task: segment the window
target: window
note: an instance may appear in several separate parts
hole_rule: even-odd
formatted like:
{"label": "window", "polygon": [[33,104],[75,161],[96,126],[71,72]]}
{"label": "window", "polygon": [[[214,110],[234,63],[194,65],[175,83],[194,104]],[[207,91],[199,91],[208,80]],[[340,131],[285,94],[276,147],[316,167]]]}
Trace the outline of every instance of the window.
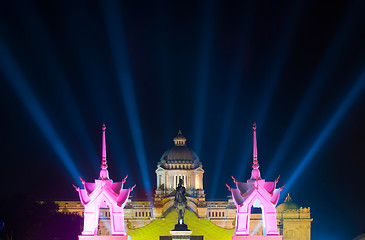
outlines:
{"label": "window", "polygon": [[138,213],[136,211],[135,214],[136,218],[138,215]]}
{"label": "window", "polygon": [[141,212],[140,211],[138,215],[139,215],[140,218],[141,216]]}
{"label": "window", "polygon": [[222,212],[222,217],[224,217],[224,212]]}
{"label": "window", "polygon": [[144,212],[142,212],[142,217],[144,217]]}
{"label": "window", "polygon": [[209,212],[208,216],[211,217],[211,212]]}
{"label": "window", "polygon": [[219,217],[221,217],[221,212],[219,212]]}

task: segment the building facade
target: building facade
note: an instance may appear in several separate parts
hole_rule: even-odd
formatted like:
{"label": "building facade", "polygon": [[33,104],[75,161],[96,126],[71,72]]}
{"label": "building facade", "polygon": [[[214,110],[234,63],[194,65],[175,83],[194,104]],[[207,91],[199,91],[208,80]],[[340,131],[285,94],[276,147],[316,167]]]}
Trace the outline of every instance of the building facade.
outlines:
{"label": "building facade", "polygon": [[[203,179],[204,172],[202,163],[197,155],[190,149],[186,146],[186,139],[179,130],[177,137],[173,138],[174,146],[163,154],[157,165],[156,174],[157,186],[152,203],[147,201],[134,201],[129,199],[124,208],[125,224],[128,229],[137,229],[145,226],[156,219],[163,219],[167,214],[173,210],[174,198],[174,192],[181,178],[184,182],[184,186],[188,195],[188,209],[196,214],[199,219],[207,219],[219,227],[232,230],[235,226],[236,212],[236,207],[231,197],[224,201],[206,201],[205,197]],[[310,208],[303,208],[294,203],[289,194],[283,203],[276,207],[278,232],[282,235],[284,240],[311,240],[311,223]],[[57,201],[60,207],[61,212],[83,215],[84,209],[82,205],[79,201]],[[263,235],[263,230],[262,213],[253,211],[250,220],[250,235]],[[100,209],[99,214],[99,227],[98,234],[109,235],[110,217],[109,209]]]}

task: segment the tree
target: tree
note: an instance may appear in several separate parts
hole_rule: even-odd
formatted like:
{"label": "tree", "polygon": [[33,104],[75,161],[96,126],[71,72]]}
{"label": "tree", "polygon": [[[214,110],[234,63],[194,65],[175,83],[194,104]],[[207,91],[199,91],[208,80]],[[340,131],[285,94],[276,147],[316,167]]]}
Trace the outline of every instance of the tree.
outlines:
{"label": "tree", "polygon": [[40,202],[26,196],[18,195],[8,199],[0,199],[0,219],[4,220],[5,226],[0,232],[0,240],[15,240],[19,239],[36,240],[76,240],[81,231],[81,227],[82,217],[75,214],[67,214],[58,212],[59,206],[51,201]]}

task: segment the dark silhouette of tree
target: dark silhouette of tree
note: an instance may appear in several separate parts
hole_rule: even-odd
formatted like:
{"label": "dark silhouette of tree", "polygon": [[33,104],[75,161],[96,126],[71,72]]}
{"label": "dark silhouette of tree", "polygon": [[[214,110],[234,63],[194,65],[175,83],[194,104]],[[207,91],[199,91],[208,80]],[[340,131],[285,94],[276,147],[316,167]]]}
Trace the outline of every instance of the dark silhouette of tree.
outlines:
{"label": "dark silhouette of tree", "polygon": [[22,195],[18,195],[11,198],[5,199],[0,199],[0,219],[4,220],[5,226],[0,232],[0,240],[22,240],[24,239],[29,240],[77,240],[81,230],[82,217],[75,214],[67,214],[58,212],[59,206],[51,201],[40,202],[28,197]]}

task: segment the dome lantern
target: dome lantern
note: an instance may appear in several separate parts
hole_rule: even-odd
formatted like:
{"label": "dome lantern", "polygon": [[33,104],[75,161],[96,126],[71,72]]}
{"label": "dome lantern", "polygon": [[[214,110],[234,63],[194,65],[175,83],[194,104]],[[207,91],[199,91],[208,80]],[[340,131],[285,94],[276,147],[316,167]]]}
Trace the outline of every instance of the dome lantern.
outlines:
{"label": "dome lantern", "polygon": [[186,138],[182,135],[181,129],[180,131],[179,129],[178,134],[173,140],[175,144],[175,146],[185,146],[186,142]]}

